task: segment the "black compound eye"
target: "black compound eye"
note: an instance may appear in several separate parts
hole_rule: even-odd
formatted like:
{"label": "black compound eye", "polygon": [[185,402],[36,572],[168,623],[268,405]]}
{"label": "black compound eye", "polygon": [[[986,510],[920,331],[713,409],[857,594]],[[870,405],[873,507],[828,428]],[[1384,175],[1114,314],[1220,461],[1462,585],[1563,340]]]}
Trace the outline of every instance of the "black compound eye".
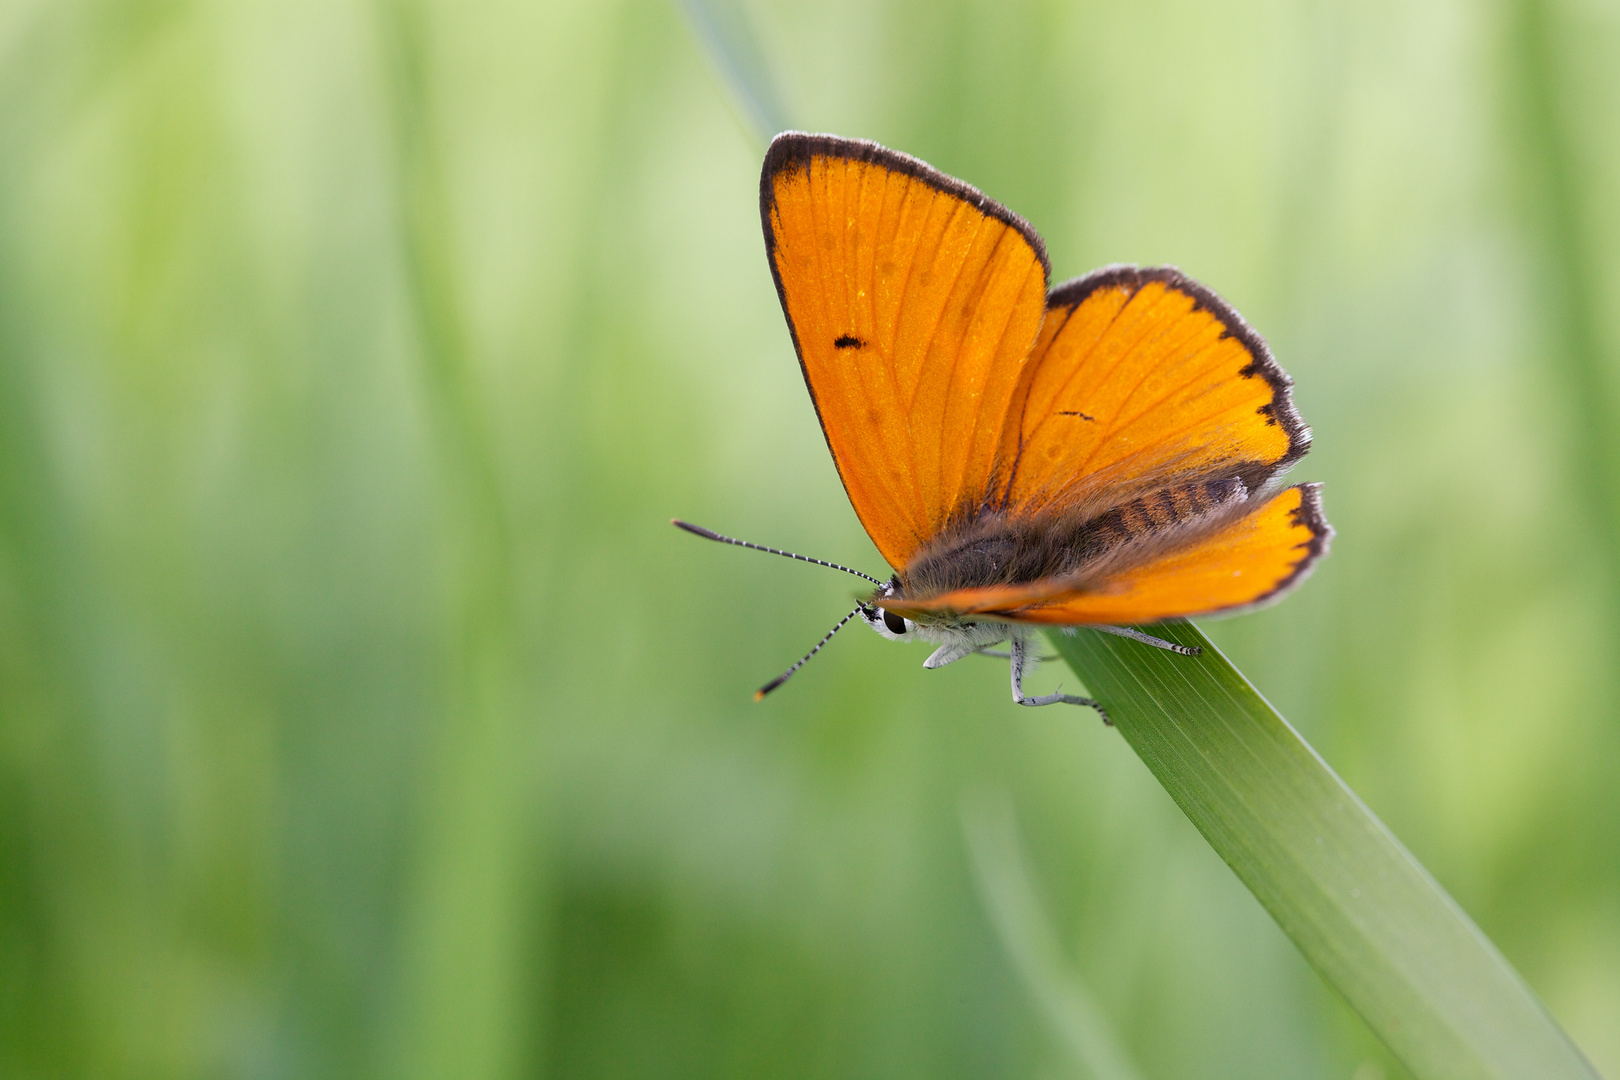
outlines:
{"label": "black compound eye", "polygon": [[904,635],[907,631],[906,623],[903,618],[892,612],[885,609],[883,613],[883,622],[890,632],[896,635]]}

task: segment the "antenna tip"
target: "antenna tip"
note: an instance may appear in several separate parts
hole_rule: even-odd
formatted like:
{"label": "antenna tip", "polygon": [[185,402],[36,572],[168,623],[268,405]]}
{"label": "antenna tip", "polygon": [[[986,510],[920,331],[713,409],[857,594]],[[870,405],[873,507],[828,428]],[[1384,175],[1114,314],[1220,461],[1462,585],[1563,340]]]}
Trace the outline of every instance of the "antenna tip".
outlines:
{"label": "antenna tip", "polygon": [[712,539],[724,539],[711,531],[678,518],[671,518],[671,524],[678,528],[702,537]]}
{"label": "antenna tip", "polygon": [[760,702],[764,700],[768,691],[762,688],[762,689],[756,691],[753,695],[753,700],[756,702]]}

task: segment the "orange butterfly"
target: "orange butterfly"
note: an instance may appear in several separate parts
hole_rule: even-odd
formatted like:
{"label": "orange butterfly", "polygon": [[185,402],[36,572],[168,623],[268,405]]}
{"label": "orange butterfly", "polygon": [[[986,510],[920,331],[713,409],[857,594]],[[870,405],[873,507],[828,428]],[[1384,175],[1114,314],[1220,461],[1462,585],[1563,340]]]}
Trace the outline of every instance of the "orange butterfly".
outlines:
{"label": "orange butterfly", "polygon": [[[929,669],[1009,641],[1014,700],[1022,705],[1097,704],[1072,695],[1025,696],[1021,683],[1031,661],[1025,642],[1037,627],[1092,627],[1180,652],[1193,652],[1123,625],[1248,609],[1278,598],[1300,581],[1327,549],[1332,532],[1321,512],[1318,484],[1283,487],[1276,480],[1309,449],[1310,433],[1291,403],[1288,378],[1262,340],[1219,296],[1172,268],[1107,267],[1049,290],[1045,244],[1029,223],[965,183],[874,142],[791,132],[774,139],[764,160],[760,200],[767,255],[814,406],[846,492],[869,536],[896,573],[867,597],[805,657],[755,696],[778,687],[857,613],[885,638],[934,642]],[[712,539],[759,548],[679,521],[675,524]]]}

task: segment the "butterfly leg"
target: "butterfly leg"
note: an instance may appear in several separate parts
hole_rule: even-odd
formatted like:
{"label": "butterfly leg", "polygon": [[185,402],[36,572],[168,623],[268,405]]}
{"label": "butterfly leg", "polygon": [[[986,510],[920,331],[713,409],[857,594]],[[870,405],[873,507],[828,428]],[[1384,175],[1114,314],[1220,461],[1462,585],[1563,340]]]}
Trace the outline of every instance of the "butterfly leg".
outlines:
{"label": "butterfly leg", "polygon": [[1092,624],[1089,628],[1138,641],[1148,645],[1182,655],[1193,656],[1201,655],[1203,648],[1196,646],[1190,647],[1177,644],[1146,634],[1132,628],[1108,625]]}
{"label": "butterfly leg", "polygon": [[1010,649],[1012,694],[1015,702],[1020,705],[1033,707],[1064,703],[1090,707],[1098,712],[1105,724],[1112,725],[1111,719],[1101,705],[1093,699],[1057,692],[1040,696],[1026,696],[1022,689],[1022,680],[1030,658],[1026,654],[1023,638],[1013,637]]}
{"label": "butterfly leg", "polygon": [[[1011,655],[1010,651],[1004,651],[987,648],[983,648],[975,651],[973,655],[977,655],[1002,659],[1010,659]],[[1029,658],[1043,662],[1052,661],[1060,658],[1056,655],[1057,654]]]}

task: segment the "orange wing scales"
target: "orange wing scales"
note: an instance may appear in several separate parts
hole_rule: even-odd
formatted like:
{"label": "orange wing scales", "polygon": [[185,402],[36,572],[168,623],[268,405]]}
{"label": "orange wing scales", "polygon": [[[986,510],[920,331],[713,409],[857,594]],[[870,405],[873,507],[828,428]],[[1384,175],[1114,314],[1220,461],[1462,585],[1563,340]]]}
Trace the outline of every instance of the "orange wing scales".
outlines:
{"label": "orange wing scales", "polygon": [[[768,258],[812,400],[846,491],[867,532],[899,577],[900,594],[877,600],[891,611],[933,619],[980,617],[1049,624],[1133,623],[1246,608],[1281,595],[1326,551],[1330,535],[1314,484],[1275,491],[1275,479],[1308,450],[1311,435],[1292,405],[1289,380],[1255,332],[1218,296],[1173,268],[1108,267],[1045,292],[1049,266],[1041,239],[1025,221],[970,187],[913,158],[864,141],[786,132],[774,140],[764,162],[760,199]],[[1019,548],[1036,560],[984,563],[995,547],[1041,535],[1062,544]],[[908,566],[926,595],[907,594]],[[964,589],[963,581],[1011,583]]]}
{"label": "orange wing scales", "polygon": [[1048,624],[1142,624],[1172,617],[1213,614],[1250,608],[1280,597],[1307,574],[1316,560],[1325,554],[1332,535],[1320,508],[1320,485],[1306,484],[1285,489],[1253,513],[1245,516],[1201,544],[1148,563],[1108,582],[1109,587],[1020,612],[1019,620]]}
{"label": "orange wing scales", "polygon": [[870,143],[791,134],[774,141],[762,177],[761,208],[772,269],[823,430],[848,493],[864,526],[891,565],[899,567],[961,507],[981,505],[989,496],[1008,409],[1044,315],[1047,265],[1038,237],[1024,222],[979,193],[915,160]]}
{"label": "orange wing scales", "polygon": [[1292,409],[1287,379],[1253,331],[1220,299],[1172,269],[1108,268],[1053,290],[1046,322],[1032,353],[1003,441],[1002,454],[1016,463],[1003,496],[1006,504],[1033,511],[1086,494],[1088,476],[1107,484],[1122,474],[1149,478],[1168,472],[1195,473],[1219,466],[1234,466],[1253,490],[1288,466],[1309,448],[1309,432]]}

